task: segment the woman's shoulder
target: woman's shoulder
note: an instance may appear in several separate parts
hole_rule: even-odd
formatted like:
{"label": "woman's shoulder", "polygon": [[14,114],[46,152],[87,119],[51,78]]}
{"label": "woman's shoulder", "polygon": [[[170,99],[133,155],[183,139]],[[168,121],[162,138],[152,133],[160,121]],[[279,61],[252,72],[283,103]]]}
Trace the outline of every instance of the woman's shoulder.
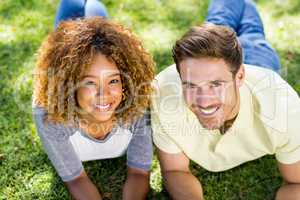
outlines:
{"label": "woman's shoulder", "polygon": [[69,124],[57,122],[48,121],[47,118],[47,113],[48,115],[47,109],[44,108],[40,106],[33,105],[32,108],[32,112],[34,121],[39,135],[42,135],[50,139],[60,140],[64,140],[68,138],[75,133],[77,129],[76,127]]}
{"label": "woman's shoulder", "polygon": [[150,111],[151,110],[147,109],[130,125],[129,130],[133,133],[137,134],[146,131],[144,130],[149,130],[150,126],[151,128],[150,115]]}

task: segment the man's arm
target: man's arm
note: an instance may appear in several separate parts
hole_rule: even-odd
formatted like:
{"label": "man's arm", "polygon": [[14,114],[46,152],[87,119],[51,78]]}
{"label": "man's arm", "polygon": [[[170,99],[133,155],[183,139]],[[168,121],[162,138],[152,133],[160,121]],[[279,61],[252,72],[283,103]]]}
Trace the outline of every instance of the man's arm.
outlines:
{"label": "man's arm", "polygon": [[146,199],[150,186],[149,187],[150,172],[145,171],[140,169],[128,167],[127,177],[123,190],[123,200],[142,200]]}
{"label": "man's arm", "polygon": [[203,200],[203,193],[201,185],[197,178],[190,172],[189,167],[189,160],[183,153],[171,154],[162,151],[158,149],[158,152],[161,169],[165,186],[171,197],[175,200],[187,200],[185,199],[194,200]]}
{"label": "man's arm", "polygon": [[80,176],[75,179],[71,181],[65,182],[66,185],[73,199],[74,198],[76,200],[100,200],[102,199],[99,192],[97,188],[92,182],[85,172],[84,170],[80,175]]}
{"label": "man's arm", "polygon": [[281,174],[286,184],[281,187],[278,191],[276,196],[276,200],[299,200],[300,198],[300,161],[297,162],[293,164],[283,164],[278,162],[278,166]]}

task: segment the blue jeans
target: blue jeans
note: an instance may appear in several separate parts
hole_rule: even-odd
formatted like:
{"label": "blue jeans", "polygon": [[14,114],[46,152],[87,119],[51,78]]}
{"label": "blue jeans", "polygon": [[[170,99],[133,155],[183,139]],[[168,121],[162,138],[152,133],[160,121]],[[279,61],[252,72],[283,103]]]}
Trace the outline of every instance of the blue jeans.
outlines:
{"label": "blue jeans", "polygon": [[278,55],[265,38],[264,27],[258,12],[252,0],[212,0],[209,7],[208,12],[206,19],[207,22],[216,24],[221,25],[225,25],[231,27],[236,33],[241,44],[243,51],[243,60],[245,64],[255,65],[271,69],[279,73],[280,71],[280,63]]}
{"label": "blue jeans", "polygon": [[79,18],[79,17],[98,16],[108,17],[108,14],[106,9],[103,3],[97,0],[61,0],[60,3],[59,7],[58,7],[55,19],[55,28],[57,27],[60,22],[65,20]]}

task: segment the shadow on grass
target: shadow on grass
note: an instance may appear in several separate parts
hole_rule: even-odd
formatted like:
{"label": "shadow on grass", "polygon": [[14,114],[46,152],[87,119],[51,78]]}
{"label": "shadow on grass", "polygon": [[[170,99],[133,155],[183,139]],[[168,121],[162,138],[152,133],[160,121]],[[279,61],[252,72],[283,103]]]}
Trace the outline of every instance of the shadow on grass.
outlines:
{"label": "shadow on grass", "polygon": [[[121,199],[122,193],[122,188],[125,181],[126,175],[126,159],[124,156],[119,158],[106,160],[101,160],[85,162],[83,164],[86,172],[92,181],[97,187],[101,193],[104,200],[114,200]],[[56,200],[61,199],[71,199],[68,191],[63,182],[60,178],[56,173],[53,167],[53,180],[51,183],[51,191],[50,196],[54,196]]]}
{"label": "shadow on grass", "polygon": [[126,178],[127,167],[126,164],[126,156],[121,157],[113,159],[102,160],[96,161],[92,161],[84,164],[85,168],[85,169],[91,178],[94,183],[96,183],[102,194],[103,198],[108,200],[110,199],[114,200],[115,199],[121,199],[122,193],[122,188]]}
{"label": "shadow on grass", "polygon": [[[91,161],[84,163],[85,170],[93,182],[98,188],[104,200],[117,200],[122,199],[122,189],[125,182],[127,169],[126,162],[126,156],[118,158],[105,160]],[[55,196],[56,199],[70,199],[70,196],[64,184],[60,179],[57,174],[53,171],[53,176],[54,176],[53,180],[51,184],[51,192],[50,196]],[[170,199],[166,191],[164,190],[158,193],[152,190],[148,193],[148,200],[159,200]]]}
{"label": "shadow on grass", "polygon": [[198,165],[192,162],[192,170],[193,174],[201,180],[204,191],[204,194],[207,200],[217,200],[221,199],[232,200],[256,200],[260,199],[269,200],[273,200],[273,199],[278,188],[280,187],[282,180],[277,169],[277,164],[273,156],[267,156],[257,160],[249,162],[237,167],[227,171],[217,173],[209,172],[203,169]]}

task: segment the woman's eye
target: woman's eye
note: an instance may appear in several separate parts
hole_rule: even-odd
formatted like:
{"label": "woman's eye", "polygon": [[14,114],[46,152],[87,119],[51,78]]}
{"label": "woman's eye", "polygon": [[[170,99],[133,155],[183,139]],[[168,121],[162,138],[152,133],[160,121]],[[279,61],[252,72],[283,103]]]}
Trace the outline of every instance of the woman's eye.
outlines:
{"label": "woman's eye", "polygon": [[92,81],[89,81],[85,82],[85,85],[96,85],[96,83]]}
{"label": "woman's eye", "polygon": [[119,83],[119,80],[118,79],[114,79],[109,82],[113,84],[115,83]]}

